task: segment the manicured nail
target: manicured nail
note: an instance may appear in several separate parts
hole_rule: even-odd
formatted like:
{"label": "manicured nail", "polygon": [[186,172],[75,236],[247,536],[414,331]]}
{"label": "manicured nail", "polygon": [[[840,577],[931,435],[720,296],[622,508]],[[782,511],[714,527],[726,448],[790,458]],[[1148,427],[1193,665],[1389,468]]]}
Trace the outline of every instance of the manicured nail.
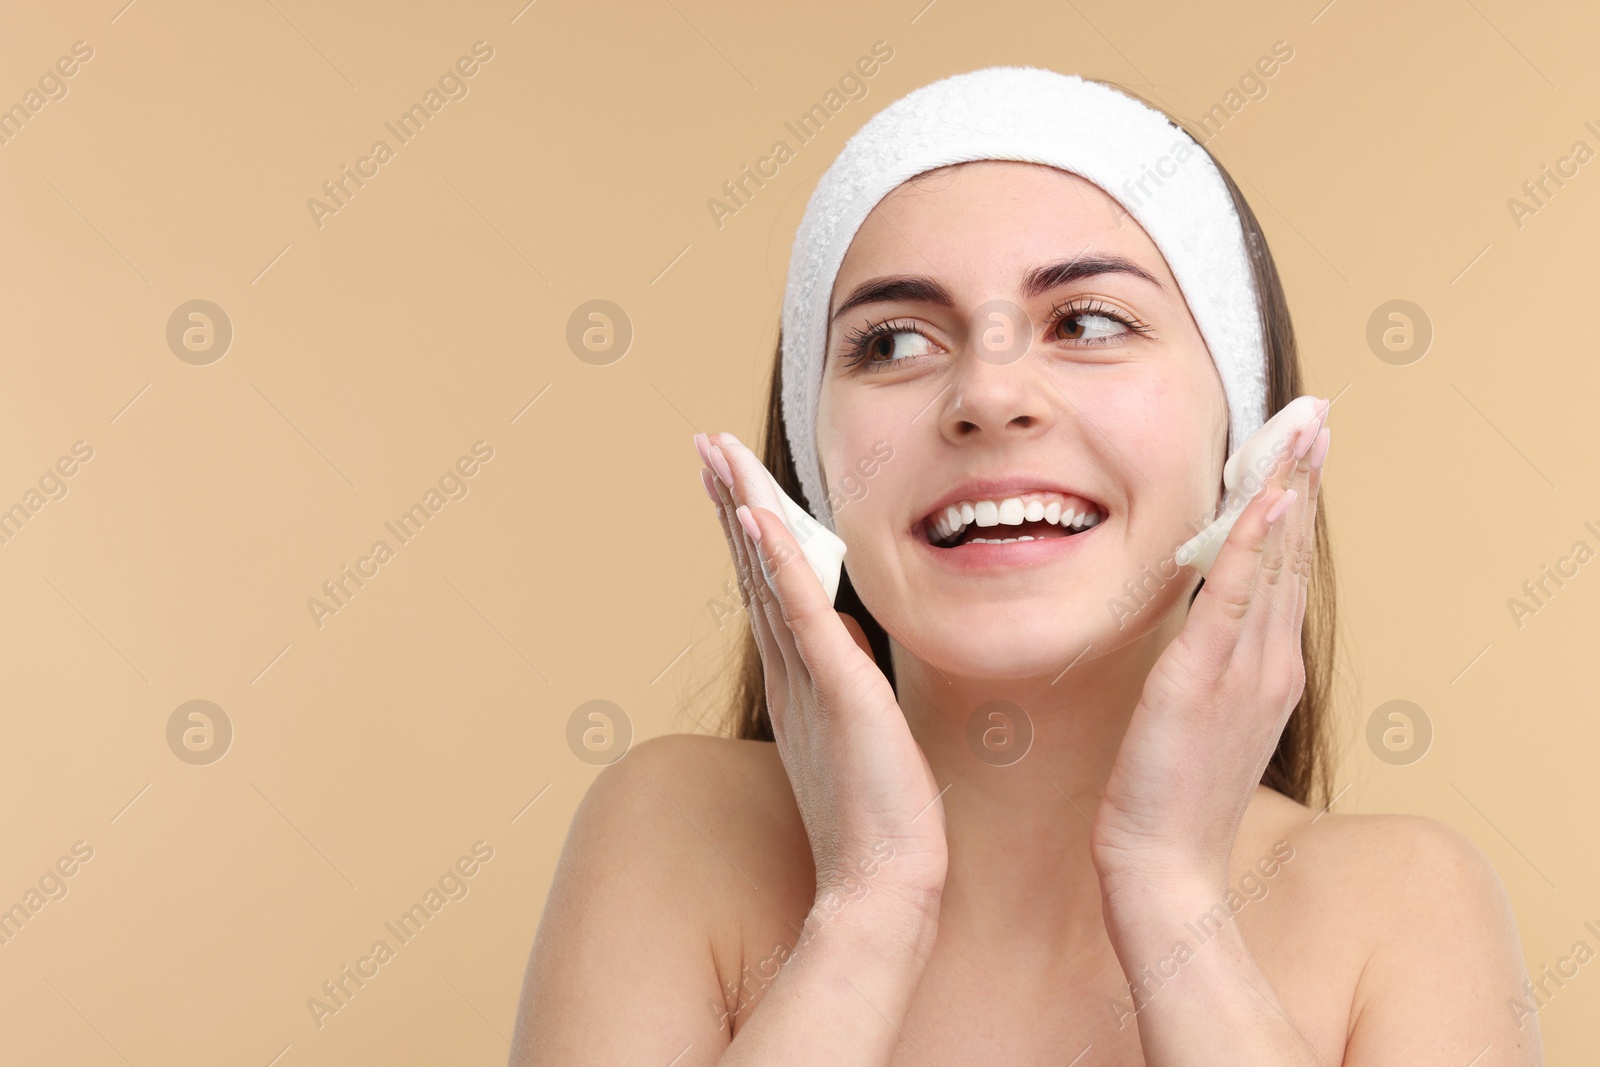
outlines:
{"label": "manicured nail", "polygon": [[710,463],[723,483],[731,488],[733,484],[733,477],[730,466],[720,448],[716,446],[710,446]]}
{"label": "manicured nail", "polygon": [[709,465],[710,461],[710,447],[709,440],[706,434],[698,432],[694,436],[694,440],[695,446],[703,461]]}
{"label": "manicured nail", "polygon": [[744,447],[742,442],[735,436],[731,433],[723,432],[722,437],[727,441]]}
{"label": "manicured nail", "polygon": [[759,545],[761,539],[761,532],[747,505],[739,505],[736,511],[740,522],[747,534]]}
{"label": "manicured nail", "polygon": [[1331,441],[1331,428],[1324,428],[1318,437],[1316,448],[1312,451],[1310,464],[1311,468],[1320,470],[1325,460]]}
{"label": "manicured nail", "polygon": [[701,483],[709,499],[715,504],[720,505],[721,501],[716,491],[712,481],[713,476],[709,470],[703,467],[699,471]]}
{"label": "manicured nail", "polygon": [[1278,521],[1297,497],[1297,491],[1290,489],[1273,505],[1266,515],[1266,521],[1269,526]]}
{"label": "manicured nail", "polygon": [[1332,401],[1326,398],[1320,398],[1317,403],[1317,417],[1315,423],[1303,428],[1297,439],[1296,446],[1294,453],[1296,460],[1302,459],[1313,446],[1321,430],[1325,425],[1329,409]]}
{"label": "manicured nail", "polygon": [[1296,460],[1303,458],[1311,447],[1316,438],[1317,433],[1320,427],[1319,423],[1313,423],[1302,428],[1296,440],[1294,455]]}

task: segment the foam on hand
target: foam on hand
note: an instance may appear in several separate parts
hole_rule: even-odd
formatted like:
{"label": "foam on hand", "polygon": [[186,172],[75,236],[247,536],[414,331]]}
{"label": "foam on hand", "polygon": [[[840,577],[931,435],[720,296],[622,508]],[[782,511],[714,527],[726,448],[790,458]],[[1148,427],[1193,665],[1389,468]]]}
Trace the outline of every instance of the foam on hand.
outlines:
{"label": "foam on hand", "polygon": [[721,446],[724,456],[739,471],[741,483],[747,487],[747,505],[765,508],[779,516],[800,547],[804,556],[821,583],[830,604],[836,599],[846,546],[841,539],[807,512],[787,494],[756,455],[730,435],[723,434]]}
{"label": "foam on hand", "polygon": [[[1206,578],[1215,560],[1239,516],[1304,430],[1325,419],[1327,404],[1318,398],[1308,395],[1298,397],[1274,415],[1226,461],[1223,471],[1224,495],[1222,513],[1211,524],[1180,547],[1173,560],[1180,566],[1192,565]],[[1244,492],[1239,491],[1248,477],[1249,481]]]}
{"label": "foam on hand", "polygon": [[845,543],[792,500],[768,471],[767,478],[781,505],[777,512],[799,544],[806,559],[821,582],[830,604],[834,603],[837,593],[842,565],[846,550]]}

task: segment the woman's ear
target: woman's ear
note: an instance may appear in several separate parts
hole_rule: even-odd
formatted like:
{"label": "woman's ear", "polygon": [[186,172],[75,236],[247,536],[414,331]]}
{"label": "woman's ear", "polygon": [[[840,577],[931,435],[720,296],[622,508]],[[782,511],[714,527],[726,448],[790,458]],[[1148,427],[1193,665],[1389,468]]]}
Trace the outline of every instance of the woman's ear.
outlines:
{"label": "woman's ear", "polygon": [[876,664],[876,660],[868,638],[862,626],[854,617],[843,612],[837,612],[841,620],[862,651]]}

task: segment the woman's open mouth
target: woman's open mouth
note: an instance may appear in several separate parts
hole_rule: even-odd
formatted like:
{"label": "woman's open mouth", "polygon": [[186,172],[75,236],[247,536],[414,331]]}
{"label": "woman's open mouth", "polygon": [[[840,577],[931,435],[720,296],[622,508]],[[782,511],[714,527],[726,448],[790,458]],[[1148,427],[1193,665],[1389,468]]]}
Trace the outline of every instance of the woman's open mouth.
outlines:
{"label": "woman's open mouth", "polygon": [[1058,540],[1077,536],[1099,524],[1105,517],[1104,511],[1094,502],[1070,494],[1040,490],[994,499],[966,499],[939,509],[918,522],[918,530],[925,541],[937,548],[954,549],[969,545],[993,545],[1040,540]]}

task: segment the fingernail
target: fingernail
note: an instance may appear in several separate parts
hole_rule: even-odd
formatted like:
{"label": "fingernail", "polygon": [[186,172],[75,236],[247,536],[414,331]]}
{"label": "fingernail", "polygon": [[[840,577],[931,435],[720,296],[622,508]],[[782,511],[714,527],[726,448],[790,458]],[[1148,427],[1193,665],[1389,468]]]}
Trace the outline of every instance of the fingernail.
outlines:
{"label": "fingernail", "polygon": [[1310,464],[1311,468],[1320,470],[1325,460],[1331,441],[1331,428],[1324,428],[1319,435],[1316,447],[1312,452]]}
{"label": "fingernail", "polygon": [[1303,458],[1316,438],[1318,424],[1312,424],[1302,428],[1297,438],[1294,453],[1295,460]]}
{"label": "fingernail", "polygon": [[742,442],[735,436],[731,433],[724,432],[722,436],[725,440],[744,447]]}
{"label": "fingernail", "polygon": [[709,465],[710,459],[709,446],[709,440],[706,434],[698,432],[693,437],[695,446],[703,461]]}
{"label": "fingernail", "polygon": [[710,446],[709,461],[724,484],[731,488],[733,484],[733,477],[730,466],[720,448],[716,446]]}
{"label": "fingernail", "polygon": [[761,539],[761,532],[747,505],[739,505],[736,511],[740,522],[747,534],[759,545]]}
{"label": "fingernail", "polygon": [[1266,514],[1266,521],[1269,526],[1278,521],[1297,497],[1297,490],[1290,489],[1285,492]]}
{"label": "fingernail", "polygon": [[712,475],[710,471],[705,468],[701,468],[699,472],[701,483],[709,499],[715,504],[720,504],[721,502],[712,482]]}

